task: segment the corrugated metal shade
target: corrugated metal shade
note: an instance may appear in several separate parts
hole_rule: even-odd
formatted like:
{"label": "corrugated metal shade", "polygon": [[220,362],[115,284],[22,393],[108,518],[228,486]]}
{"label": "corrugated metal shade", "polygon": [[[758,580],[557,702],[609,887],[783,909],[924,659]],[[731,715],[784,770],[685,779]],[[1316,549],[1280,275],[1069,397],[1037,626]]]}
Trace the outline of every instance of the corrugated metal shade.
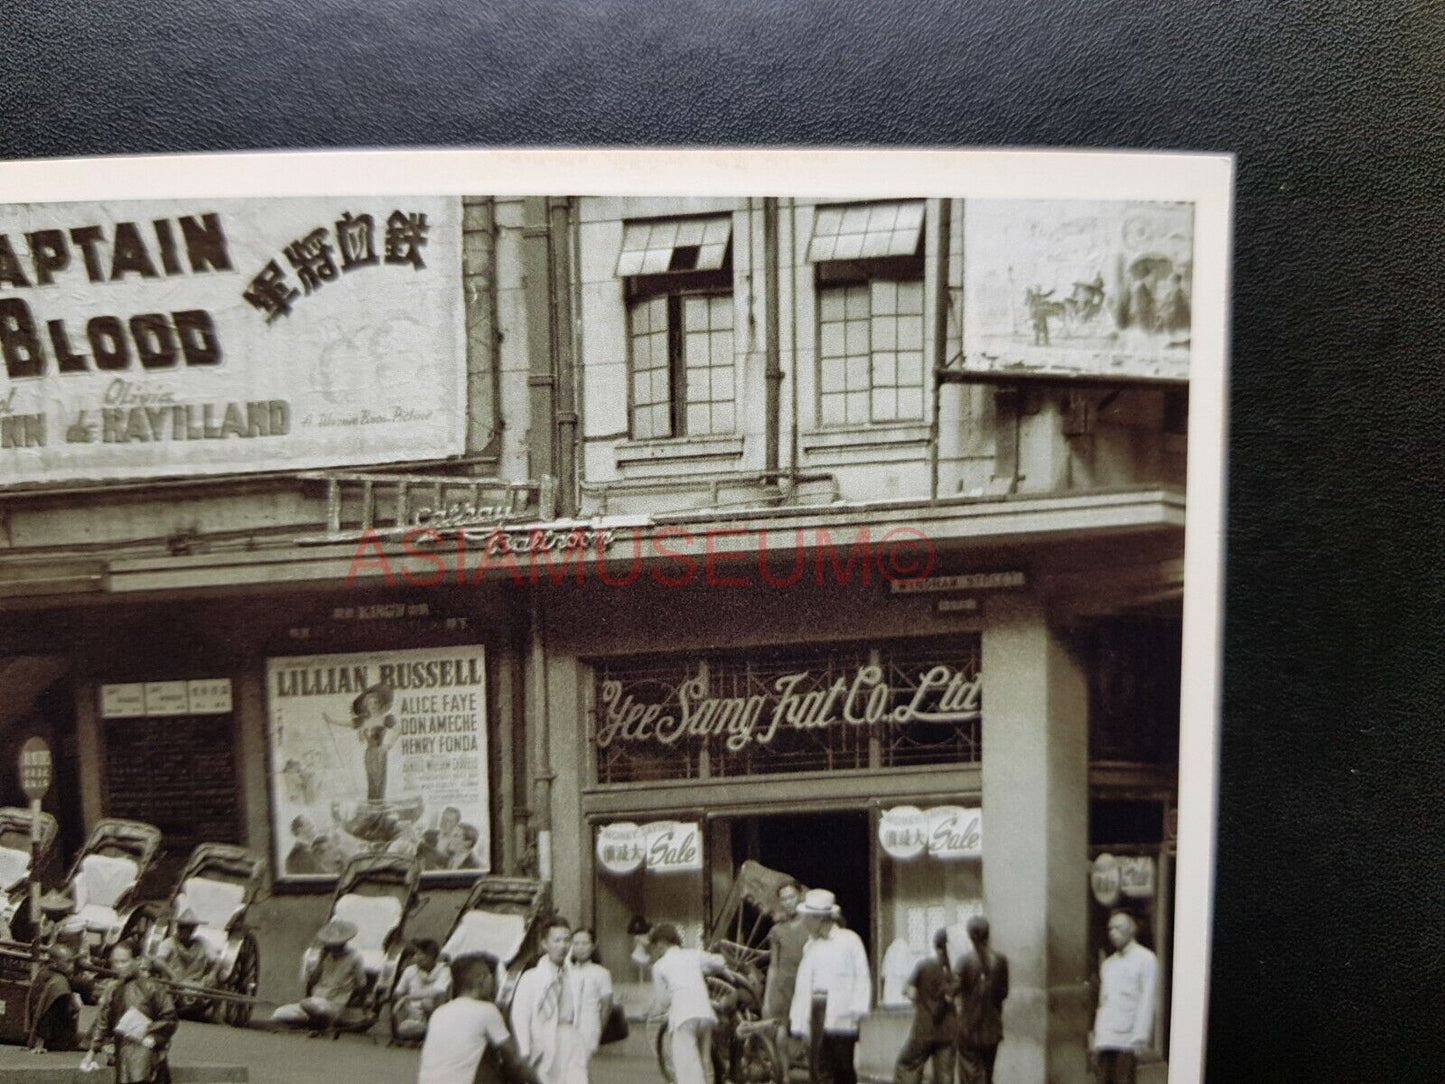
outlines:
{"label": "corrugated metal shade", "polygon": [[[731,214],[708,217],[653,219],[626,223],[616,274],[622,277],[665,273],[669,271],[714,271],[722,268],[733,228]],[[696,249],[695,259],[688,250]]]}
{"label": "corrugated metal shade", "polygon": [[922,199],[859,204],[821,206],[817,209],[808,254],[809,262],[820,262],[903,256],[911,256],[917,251],[924,219],[924,204]]}

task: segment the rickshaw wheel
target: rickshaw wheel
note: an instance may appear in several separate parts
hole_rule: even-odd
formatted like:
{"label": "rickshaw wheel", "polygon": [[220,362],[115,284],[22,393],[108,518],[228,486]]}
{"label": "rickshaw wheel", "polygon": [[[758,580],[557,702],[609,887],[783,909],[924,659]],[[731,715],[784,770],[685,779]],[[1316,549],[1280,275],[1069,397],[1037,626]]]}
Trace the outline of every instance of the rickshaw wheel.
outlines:
{"label": "rickshaw wheel", "polygon": [[782,1078],[782,1068],[774,1037],[764,1030],[738,1039],[737,1075],[735,1084],[786,1084]]}
{"label": "rickshaw wheel", "polygon": [[[228,992],[248,997],[255,996],[259,971],[259,953],[257,943],[252,934],[246,933],[243,938],[230,974],[221,987]],[[250,1002],[224,1001],[218,1003],[219,1015],[224,1022],[234,1027],[247,1027],[251,1019],[254,1007]]]}
{"label": "rickshaw wheel", "polygon": [[676,1078],[672,1060],[670,1037],[670,1028],[664,1024],[659,1030],[655,1041],[656,1055],[660,1072],[667,1084],[675,1084]]}

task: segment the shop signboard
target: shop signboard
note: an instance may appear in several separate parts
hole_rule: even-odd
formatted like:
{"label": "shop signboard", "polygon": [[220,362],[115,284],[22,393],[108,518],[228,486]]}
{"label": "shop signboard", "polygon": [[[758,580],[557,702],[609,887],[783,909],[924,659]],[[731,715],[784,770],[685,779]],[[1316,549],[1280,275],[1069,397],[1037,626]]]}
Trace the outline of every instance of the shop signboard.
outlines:
{"label": "shop signboard", "polygon": [[1170,202],[1051,200],[969,200],[965,202],[964,257],[965,279],[964,372],[999,378],[1050,378],[1179,383],[1188,381],[1191,351],[1194,205]]}
{"label": "shop signboard", "polygon": [[929,836],[929,819],[921,809],[911,806],[898,806],[884,811],[879,822],[879,841],[885,852],[895,860],[906,861],[919,857],[927,851]]}
{"label": "shop signboard", "polygon": [[232,710],[232,692],[230,679],[226,678],[104,684],[100,688],[100,714],[102,719],[128,719],[229,714]]}
{"label": "shop signboard", "polygon": [[931,808],[927,811],[928,823],[928,851],[932,857],[947,860],[973,858],[979,858],[982,854],[982,822],[980,809],[949,805]]}
{"label": "shop signboard", "polygon": [[270,763],[275,861],[282,880],[316,880],[334,877],[351,854],[369,850],[418,855],[425,877],[484,872],[491,868],[484,651],[479,645],[414,650],[273,658],[267,661]]}
{"label": "shop signboard", "polygon": [[0,206],[0,485],[186,476],[438,459],[463,451],[466,406],[460,198],[428,196],[169,200],[9,204]]}
{"label": "shop signboard", "polygon": [[1119,861],[1111,854],[1105,853],[1097,856],[1090,869],[1090,888],[1095,899],[1101,906],[1112,907],[1119,902],[1121,892],[1121,875]]}
{"label": "shop signboard", "polygon": [[608,873],[621,876],[632,874],[643,867],[646,857],[643,829],[633,822],[619,822],[598,827],[596,853],[598,861]]}
{"label": "shop signboard", "polygon": [[643,825],[642,831],[647,871],[654,873],[690,872],[701,870],[703,865],[701,827],[697,822],[659,821]]}
{"label": "shop signboard", "polygon": [[1143,855],[1119,858],[1119,873],[1120,891],[1122,895],[1131,899],[1145,899],[1152,898],[1155,892],[1155,862],[1151,856]]}

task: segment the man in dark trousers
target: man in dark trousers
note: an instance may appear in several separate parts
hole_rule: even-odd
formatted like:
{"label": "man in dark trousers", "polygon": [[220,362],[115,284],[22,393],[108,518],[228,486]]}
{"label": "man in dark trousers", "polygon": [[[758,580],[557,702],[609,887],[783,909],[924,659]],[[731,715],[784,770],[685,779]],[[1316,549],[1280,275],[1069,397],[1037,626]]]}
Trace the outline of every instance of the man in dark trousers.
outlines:
{"label": "man in dark trousers", "polygon": [[905,994],[914,1004],[915,1012],[911,1031],[897,1059],[894,1077],[895,1084],[922,1084],[924,1067],[932,1060],[934,1084],[953,1084],[954,1048],[957,1037],[957,1022],[954,1007],[955,980],[949,964],[947,930],[939,928],[933,938],[934,956],[918,963],[905,988]]}
{"label": "man in dark trousers", "polygon": [[958,1037],[958,1060],[961,1084],[992,1084],[994,1065],[998,1047],[1002,1040],[1002,1006],[1009,993],[1008,960],[989,945],[990,927],[987,918],[976,914],[968,920],[966,927],[972,950],[960,961],[958,971],[960,1006]]}

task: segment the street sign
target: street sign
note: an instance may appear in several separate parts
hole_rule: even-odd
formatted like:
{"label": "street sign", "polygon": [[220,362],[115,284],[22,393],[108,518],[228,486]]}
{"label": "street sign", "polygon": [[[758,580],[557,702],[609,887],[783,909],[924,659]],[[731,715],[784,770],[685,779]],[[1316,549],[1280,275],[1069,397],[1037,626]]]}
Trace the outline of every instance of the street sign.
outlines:
{"label": "street sign", "polygon": [[19,765],[21,786],[27,798],[34,802],[42,800],[52,784],[52,761],[51,750],[43,738],[32,735],[23,745],[20,752]]}

